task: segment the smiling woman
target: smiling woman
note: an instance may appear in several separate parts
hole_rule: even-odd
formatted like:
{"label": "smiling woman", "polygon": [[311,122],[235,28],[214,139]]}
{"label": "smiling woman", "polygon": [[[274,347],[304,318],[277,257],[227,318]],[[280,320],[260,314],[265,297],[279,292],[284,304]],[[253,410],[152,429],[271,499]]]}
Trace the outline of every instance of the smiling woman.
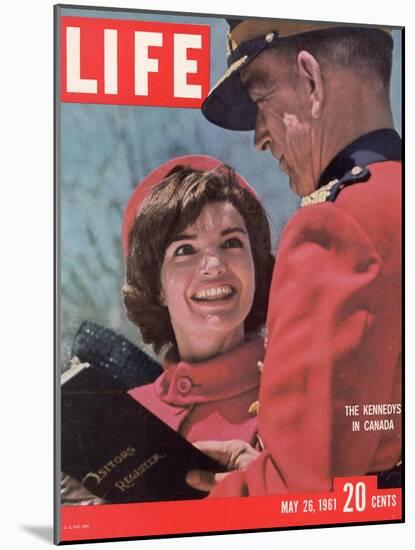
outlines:
{"label": "smiling woman", "polygon": [[264,324],[273,262],[269,225],[264,210],[249,185],[230,168],[210,157],[189,156],[170,161],[146,178],[135,190],[126,211],[123,234],[127,258],[127,277],[123,291],[128,317],[140,329],[143,339],[164,355],[164,373],[152,384],[131,390],[130,394],[190,441],[240,439],[252,445],[256,443],[256,419],[249,406],[257,400],[259,380],[258,361],[262,360],[264,351],[263,340],[259,334]]}
{"label": "smiling woman", "polygon": [[[194,361],[206,359],[233,348],[245,341],[244,322],[252,306],[255,289],[255,273],[250,243],[245,223],[242,217],[232,204],[225,202],[206,204],[195,223],[185,229],[185,233],[175,237],[173,242],[167,247],[161,271],[161,300],[169,312],[179,354],[182,359]],[[195,334],[200,334],[202,329],[204,336],[202,342]]]}

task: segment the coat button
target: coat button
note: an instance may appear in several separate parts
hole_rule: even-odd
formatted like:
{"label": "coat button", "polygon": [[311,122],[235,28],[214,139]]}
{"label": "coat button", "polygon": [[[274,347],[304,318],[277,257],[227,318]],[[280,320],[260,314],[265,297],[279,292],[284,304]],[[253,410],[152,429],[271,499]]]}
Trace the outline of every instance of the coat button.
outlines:
{"label": "coat button", "polygon": [[193,385],[192,380],[188,377],[179,377],[176,383],[177,390],[182,394],[188,394],[191,390]]}
{"label": "coat button", "polygon": [[351,174],[354,176],[358,176],[363,172],[363,168],[361,166],[355,165],[351,170]]}

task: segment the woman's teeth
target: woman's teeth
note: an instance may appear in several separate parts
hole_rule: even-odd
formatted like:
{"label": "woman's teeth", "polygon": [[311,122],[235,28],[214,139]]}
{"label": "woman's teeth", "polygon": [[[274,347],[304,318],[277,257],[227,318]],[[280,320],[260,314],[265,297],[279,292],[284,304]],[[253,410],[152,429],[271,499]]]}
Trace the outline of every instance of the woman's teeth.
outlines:
{"label": "woman's teeth", "polygon": [[197,292],[193,297],[193,299],[206,301],[226,298],[230,296],[234,293],[234,289],[228,285],[221,285],[223,286],[212,288],[204,289]]}

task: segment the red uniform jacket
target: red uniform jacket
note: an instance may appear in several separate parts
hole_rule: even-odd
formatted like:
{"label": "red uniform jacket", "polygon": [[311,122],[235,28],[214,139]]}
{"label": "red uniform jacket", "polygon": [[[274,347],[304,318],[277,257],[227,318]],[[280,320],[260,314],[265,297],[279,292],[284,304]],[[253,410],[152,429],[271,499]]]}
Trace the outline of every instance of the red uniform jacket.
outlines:
{"label": "red uniform jacket", "polygon": [[154,383],[132,389],[128,393],[161,419],[191,442],[203,440],[221,440],[240,439],[254,445],[257,431],[257,417],[247,411],[251,404],[258,399],[259,373],[257,362],[264,359],[264,346],[262,338],[254,338],[236,349],[208,361],[192,364],[182,361],[176,364],[168,361],[164,363],[165,371]]}
{"label": "red uniform jacket", "polygon": [[[266,449],[245,471],[231,473],[212,491],[211,496],[256,495],[302,491],[306,492],[331,490],[334,476],[362,475],[392,468],[401,458],[401,416],[396,406],[394,414],[369,415],[366,405],[401,404],[401,164],[395,160],[368,164],[368,179],[343,188],[334,202],[324,202],[301,208],[287,224],[280,241],[272,283],[267,323],[268,343],[260,389],[259,432]],[[369,420],[393,420],[393,430],[370,430]],[[354,417],[346,415],[346,405],[359,405],[360,416]],[[352,431],[352,420],[360,421],[360,431]]]}

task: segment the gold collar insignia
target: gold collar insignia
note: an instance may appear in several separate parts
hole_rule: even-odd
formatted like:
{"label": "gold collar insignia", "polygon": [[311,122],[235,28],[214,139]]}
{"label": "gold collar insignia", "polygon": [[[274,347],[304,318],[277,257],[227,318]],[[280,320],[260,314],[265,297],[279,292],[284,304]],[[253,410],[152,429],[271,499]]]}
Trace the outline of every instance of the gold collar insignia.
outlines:
{"label": "gold collar insignia", "polygon": [[303,207],[321,203],[326,201],[329,196],[330,196],[332,188],[340,181],[338,179],[334,179],[327,184],[316,190],[310,194],[302,198],[300,206]]}

